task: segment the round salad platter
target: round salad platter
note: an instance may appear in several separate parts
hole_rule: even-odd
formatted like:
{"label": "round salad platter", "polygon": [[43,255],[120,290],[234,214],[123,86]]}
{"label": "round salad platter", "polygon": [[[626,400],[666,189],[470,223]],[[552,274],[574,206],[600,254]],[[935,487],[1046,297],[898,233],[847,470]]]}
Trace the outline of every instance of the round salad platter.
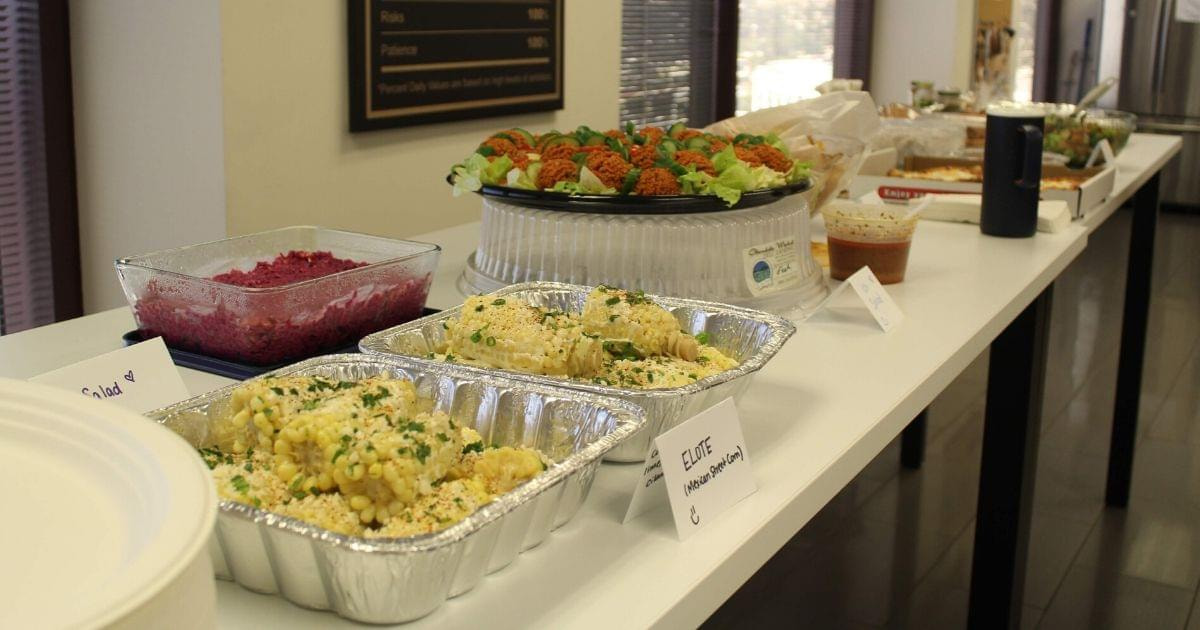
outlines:
{"label": "round salad platter", "polygon": [[[522,189],[484,184],[476,193],[487,198],[491,198],[515,205],[542,209],[584,213],[639,215],[664,215],[710,213],[753,208],[769,204],[787,196],[805,192],[811,188],[810,181],[802,181],[778,187],[745,192],[732,207],[716,195],[654,195],[648,196],[613,194],[584,194]],[[446,180],[451,183],[451,175]]]}
{"label": "round salad platter", "polygon": [[0,378],[0,475],[9,480],[9,500],[15,512],[0,523],[0,586],[8,603],[0,609],[0,627],[201,627],[215,624],[215,589],[207,546],[215,524],[217,500],[206,466],[185,441],[166,428],[114,404],[38,384]]}

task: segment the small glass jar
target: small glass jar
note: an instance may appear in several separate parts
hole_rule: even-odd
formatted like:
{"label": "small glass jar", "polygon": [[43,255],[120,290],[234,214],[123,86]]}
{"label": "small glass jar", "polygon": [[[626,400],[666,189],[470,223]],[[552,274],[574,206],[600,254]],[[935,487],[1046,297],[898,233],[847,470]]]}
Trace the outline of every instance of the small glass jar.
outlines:
{"label": "small glass jar", "polygon": [[941,111],[951,113],[956,113],[964,111],[964,103],[961,90],[956,88],[937,90],[937,103],[942,107]]}
{"label": "small glass jar", "polygon": [[928,107],[935,104],[935,94],[933,82],[913,80],[910,87],[911,95],[911,99],[910,104],[915,108],[920,109]]}

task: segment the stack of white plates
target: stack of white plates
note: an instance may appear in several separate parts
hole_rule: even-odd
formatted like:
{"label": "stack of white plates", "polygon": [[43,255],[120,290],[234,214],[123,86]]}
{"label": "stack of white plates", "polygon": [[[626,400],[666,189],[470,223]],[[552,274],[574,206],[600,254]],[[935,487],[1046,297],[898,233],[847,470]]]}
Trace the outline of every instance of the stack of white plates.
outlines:
{"label": "stack of white plates", "polygon": [[0,479],[4,485],[5,504],[0,530],[0,628],[121,627],[212,627],[215,623],[215,591],[210,560],[204,549],[214,526],[217,499],[207,468],[189,445],[166,428],[127,410],[65,391],[19,381],[0,379]]}

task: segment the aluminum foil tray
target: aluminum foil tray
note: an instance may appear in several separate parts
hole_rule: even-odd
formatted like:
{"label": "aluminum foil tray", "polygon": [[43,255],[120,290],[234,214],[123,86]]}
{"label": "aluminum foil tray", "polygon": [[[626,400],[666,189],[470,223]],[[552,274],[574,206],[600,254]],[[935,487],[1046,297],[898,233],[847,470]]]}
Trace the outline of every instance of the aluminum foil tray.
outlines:
{"label": "aluminum foil tray", "polygon": [[[646,411],[646,421],[641,431],[608,454],[607,460],[625,462],[643,461],[652,439],[682,421],[728,397],[739,398],[750,383],[750,376],[768,362],[795,331],[795,326],[785,319],[764,312],[699,300],[651,296],[655,302],[671,311],[679,321],[682,329],[692,334],[707,332],[712,345],[740,362],[737,368],[680,387],[646,390],[636,390],[511,371],[454,364],[464,372],[480,376],[501,373],[523,381],[617,398],[634,403]],[[360,342],[360,351],[369,354],[391,356],[402,355],[431,366],[447,364],[424,358],[444,345],[443,320],[459,316],[460,306],[369,335]],[[513,285],[496,291],[493,295],[517,297],[541,307],[576,313],[581,312],[590,287],[550,282],[533,282]]]}
{"label": "aluminum foil tray", "polygon": [[[540,544],[550,532],[570,519],[585,499],[603,455],[639,430],[643,411],[633,405],[586,392],[566,390],[496,374],[481,374],[453,365],[413,361],[405,358],[343,354],[315,358],[263,375],[318,375],[331,379],[353,380],[377,375],[413,381],[420,395],[435,400],[435,408],[449,413],[457,422],[476,428],[489,443],[538,448],[556,462],[545,472],[475,512],[465,520],[437,533],[407,538],[371,539],[336,534],[311,524],[232,501],[221,501],[215,533],[208,546],[218,578],[232,579],[251,591],[281,595],[301,607],[335,611],[342,616],[367,623],[398,623],[426,616],[448,598],[470,591],[486,574],[507,566],[522,551]],[[202,442],[212,419],[226,410],[234,385],[147,414],[196,444]]]}

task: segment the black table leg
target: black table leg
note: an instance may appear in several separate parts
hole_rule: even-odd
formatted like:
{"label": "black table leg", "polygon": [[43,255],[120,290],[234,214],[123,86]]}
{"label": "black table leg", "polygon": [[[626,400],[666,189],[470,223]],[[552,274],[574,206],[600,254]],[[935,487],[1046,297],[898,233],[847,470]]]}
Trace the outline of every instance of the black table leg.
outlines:
{"label": "black table leg", "polygon": [[969,628],[1015,628],[1019,626],[1032,508],[1045,376],[1047,339],[1053,284],[1022,312],[991,344],[986,401],[985,421],[968,618]]}
{"label": "black table leg", "polygon": [[1159,176],[1156,172],[1133,196],[1133,217],[1130,241],[1113,419],[1107,475],[1106,504],[1115,507],[1126,507],[1129,498],[1141,392],[1145,345],[1150,302],[1154,247],[1159,210]]}
{"label": "black table leg", "polygon": [[923,463],[927,429],[927,408],[919,413],[901,433],[901,452],[900,457],[902,466],[909,469],[919,469]]}

